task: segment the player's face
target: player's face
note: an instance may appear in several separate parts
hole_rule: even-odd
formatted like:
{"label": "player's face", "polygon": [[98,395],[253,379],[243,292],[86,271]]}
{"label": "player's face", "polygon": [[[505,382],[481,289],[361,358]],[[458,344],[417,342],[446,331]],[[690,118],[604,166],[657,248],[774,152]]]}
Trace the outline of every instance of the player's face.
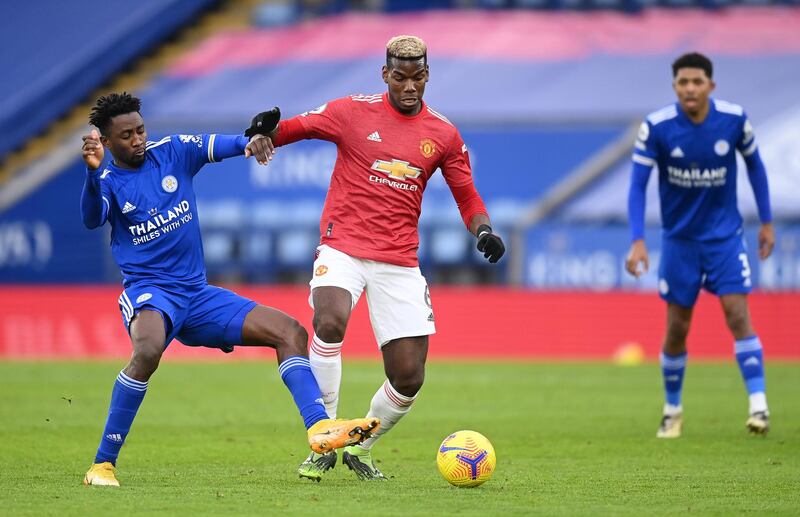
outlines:
{"label": "player's face", "polygon": [[383,66],[382,71],[383,80],[388,86],[388,97],[393,106],[402,113],[410,115],[418,114],[421,109],[421,102],[429,75],[429,69],[423,58],[415,61],[395,59],[390,59],[391,67]]}
{"label": "player's face", "polygon": [[681,107],[686,113],[693,114],[701,112],[707,107],[709,96],[714,89],[715,83],[708,77],[703,69],[699,68],[680,68],[675,77],[673,83],[673,87],[677,95]]}
{"label": "player's face", "polygon": [[134,168],[141,166],[145,159],[145,147],[147,136],[142,117],[137,111],[113,117],[106,135],[101,138],[102,142],[110,151],[117,163]]}

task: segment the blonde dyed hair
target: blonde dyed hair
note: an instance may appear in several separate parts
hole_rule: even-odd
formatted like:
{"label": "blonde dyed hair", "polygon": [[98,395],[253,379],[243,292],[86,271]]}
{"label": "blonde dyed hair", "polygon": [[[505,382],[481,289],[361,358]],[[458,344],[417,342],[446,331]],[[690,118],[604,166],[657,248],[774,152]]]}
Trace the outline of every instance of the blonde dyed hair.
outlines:
{"label": "blonde dyed hair", "polygon": [[386,46],[387,52],[387,62],[390,58],[409,59],[413,59],[426,58],[427,51],[427,47],[424,41],[419,37],[411,35],[401,35],[393,37],[389,40]]}

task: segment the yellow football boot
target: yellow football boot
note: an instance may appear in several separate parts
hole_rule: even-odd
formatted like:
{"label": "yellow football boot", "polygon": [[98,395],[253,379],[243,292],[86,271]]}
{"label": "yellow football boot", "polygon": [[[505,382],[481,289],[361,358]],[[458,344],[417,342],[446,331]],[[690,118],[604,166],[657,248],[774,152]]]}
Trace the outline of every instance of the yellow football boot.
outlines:
{"label": "yellow football boot", "polygon": [[113,464],[109,462],[104,462],[102,463],[92,464],[85,476],[83,481],[84,485],[107,486],[121,486],[115,476],[115,468]]}
{"label": "yellow football boot", "polygon": [[335,419],[325,419],[318,422],[308,429],[308,439],[311,450],[318,454],[323,454],[329,451],[350,445],[358,444],[370,437],[372,432],[376,431],[380,425],[380,420],[376,418],[363,418],[354,420]]}

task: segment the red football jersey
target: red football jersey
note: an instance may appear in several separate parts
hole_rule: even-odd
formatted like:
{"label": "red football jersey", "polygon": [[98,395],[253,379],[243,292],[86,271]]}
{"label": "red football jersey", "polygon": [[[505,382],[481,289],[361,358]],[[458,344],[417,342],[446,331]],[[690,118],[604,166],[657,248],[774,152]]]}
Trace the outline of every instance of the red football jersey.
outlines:
{"label": "red football jersey", "polygon": [[475,191],[467,149],[458,131],[446,118],[423,103],[421,111],[415,116],[406,116],[394,109],[385,94],[356,95],[335,100],[316,109],[282,122],[275,144],[279,146],[303,139],[319,139],[335,142],[338,152],[320,223],[321,242],[352,256],[409,267],[418,265],[418,228],[423,192],[430,178],[439,167],[455,196],[466,225],[476,213],[486,213],[483,203]]}

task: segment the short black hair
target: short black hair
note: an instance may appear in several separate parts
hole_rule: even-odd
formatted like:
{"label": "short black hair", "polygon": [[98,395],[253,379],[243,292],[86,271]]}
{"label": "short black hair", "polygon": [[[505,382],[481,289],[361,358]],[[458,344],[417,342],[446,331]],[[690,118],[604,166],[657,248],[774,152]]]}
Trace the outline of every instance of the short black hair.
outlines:
{"label": "short black hair", "polygon": [[423,65],[427,65],[427,55],[425,54],[419,56],[409,57],[400,57],[393,55],[387,53],[386,60],[386,66],[388,70],[394,68],[393,60],[400,62],[413,62],[421,60],[423,61]]}
{"label": "short black hair", "polygon": [[681,68],[698,68],[704,70],[710,80],[713,76],[713,66],[711,60],[703,54],[696,52],[691,52],[683,55],[676,59],[672,64],[673,78],[677,76],[678,72]]}
{"label": "short black hair", "polygon": [[112,118],[116,116],[134,112],[139,112],[141,107],[141,100],[124,91],[121,93],[110,93],[107,95],[99,97],[95,105],[92,109],[89,119],[89,123],[99,129],[101,133],[105,135]]}

